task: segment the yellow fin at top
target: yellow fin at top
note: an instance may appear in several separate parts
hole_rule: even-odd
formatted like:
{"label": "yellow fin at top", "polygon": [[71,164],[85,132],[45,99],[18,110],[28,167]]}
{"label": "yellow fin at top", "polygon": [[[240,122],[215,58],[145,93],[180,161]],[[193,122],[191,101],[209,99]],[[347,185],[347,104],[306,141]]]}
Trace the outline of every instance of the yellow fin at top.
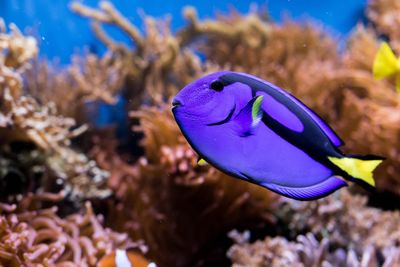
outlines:
{"label": "yellow fin at top", "polygon": [[329,160],[334,164],[351,176],[355,178],[363,181],[371,186],[375,187],[375,182],[373,176],[373,171],[382,161],[381,159],[365,160],[356,158],[344,157],[345,158],[328,157]]}
{"label": "yellow fin at top", "polygon": [[197,163],[199,166],[203,166],[208,165],[208,161],[207,163],[203,158],[200,158]]}
{"label": "yellow fin at top", "polygon": [[400,63],[398,59],[396,57],[393,51],[388,44],[389,43],[383,42],[380,47],[374,60],[373,67],[373,75],[375,79],[380,79],[394,75],[395,73],[400,71]]}

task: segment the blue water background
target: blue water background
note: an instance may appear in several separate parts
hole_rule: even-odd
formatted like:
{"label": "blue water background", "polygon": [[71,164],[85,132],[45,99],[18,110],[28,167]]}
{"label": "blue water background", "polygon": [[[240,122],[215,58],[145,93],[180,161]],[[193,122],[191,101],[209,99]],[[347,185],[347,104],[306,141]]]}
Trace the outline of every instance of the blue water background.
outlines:
{"label": "blue water background", "polygon": [[[241,13],[248,13],[251,3],[268,7],[270,17],[275,21],[281,22],[283,18],[288,17],[298,20],[310,19],[322,25],[339,40],[343,40],[357,23],[365,20],[363,13],[367,0],[353,0],[349,1],[327,0],[272,0],[266,1],[255,0],[251,1],[235,0],[212,0],[192,1],[174,0],[176,1],[156,0],[145,1],[141,0],[120,0],[112,2],[127,18],[140,28],[143,26],[142,19],[139,13],[143,13],[159,18],[165,17],[167,14],[173,17],[171,25],[174,31],[185,25],[185,21],[181,14],[184,6],[191,5],[196,7],[200,18],[213,18],[216,12],[227,13],[233,7]],[[53,59],[57,58],[61,64],[69,64],[72,53],[81,53],[85,47],[96,53],[101,54],[106,49],[96,38],[90,29],[89,20],[73,13],[69,7],[71,1],[67,0],[0,0],[0,17],[4,18],[6,24],[14,22],[24,31],[35,35],[40,43],[40,56],[44,58]],[[98,109],[94,112],[93,120],[97,126],[103,126],[117,122],[123,132],[126,115],[122,111],[126,101],[120,96],[118,102],[115,106],[103,105],[96,105]],[[127,38],[117,30],[108,28],[109,33],[115,38],[121,41],[130,42]],[[94,0],[81,0],[80,2],[93,7],[97,6],[100,1]]]}
{"label": "blue water background", "polygon": [[[168,14],[173,15],[172,28],[175,30],[185,25],[185,21],[181,14],[184,6],[191,5],[196,7],[201,18],[213,17],[217,11],[227,13],[232,6],[244,14],[249,10],[250,3],[254,3],[260,6],[267,6],[271,17],[276,21],[281,21],[284,14],[297,19],[311,18],[316,21],[323,23],[335,35],[346,35],[356,23],[363,20],[363,11],[366,4],[366,0],[339,1],[335,0],[271,0],[267,1],[219,0],[185,1],[181,0],[169,1],[152,0],[148,1],[138,0],[117,0],[112,3],[137,26],[142,27],[142,20],[137,10],[142,10],[146,14],[160,18]],[[40,41],[40,55],[50,58],[58,57],[61,63],[69,63],[72,52],[79,52],[83,47],[87,46],[93,51],[103,52],[104,48],[93,35],[88,20],[73,13],[69,8],[70,0],[0,0],[0,17],[4,18],[7,24],[13,22],[23,29],[30,29]],[[99,1],[94,0],[77,1],[92,6],[97,6]],[[112,35],[121,40],[128,41],[117,31],[112,31]]]}

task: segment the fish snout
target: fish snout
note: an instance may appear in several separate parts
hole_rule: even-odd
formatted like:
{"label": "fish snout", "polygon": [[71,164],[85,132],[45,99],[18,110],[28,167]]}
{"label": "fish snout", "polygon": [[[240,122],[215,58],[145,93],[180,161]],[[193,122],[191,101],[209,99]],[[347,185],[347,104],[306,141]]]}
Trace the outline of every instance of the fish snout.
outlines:
{"label": "fish snout", "polygon": [[183,105],[181,101],[182,100],[180,100],[176,98],[174,98],[172,102],[173,109],[174,108],[175,108],[179,106],[182,106]]}

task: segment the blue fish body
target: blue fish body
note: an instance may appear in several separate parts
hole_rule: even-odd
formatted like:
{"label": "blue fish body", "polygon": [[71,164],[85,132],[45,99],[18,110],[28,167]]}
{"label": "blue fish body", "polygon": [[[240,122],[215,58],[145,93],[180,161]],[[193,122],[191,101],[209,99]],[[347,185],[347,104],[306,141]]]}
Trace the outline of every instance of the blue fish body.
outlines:
{"label": "blue fish body", "polygon": [[348,184],[343,178],[368,187],[373,186],[372,170],[381,162],[381,158],[373,156],[367,158],[347,157],[337,148],[344,143],[321,118],[297,99],[285,91],[270,83],[248,74],[228,71],[222,71],[208,75],[189,84],[178,93],[173,102],[173,114],[183,134],[200,157],[227,174],[262,186],[287,197],[302,200],[318,199]]}

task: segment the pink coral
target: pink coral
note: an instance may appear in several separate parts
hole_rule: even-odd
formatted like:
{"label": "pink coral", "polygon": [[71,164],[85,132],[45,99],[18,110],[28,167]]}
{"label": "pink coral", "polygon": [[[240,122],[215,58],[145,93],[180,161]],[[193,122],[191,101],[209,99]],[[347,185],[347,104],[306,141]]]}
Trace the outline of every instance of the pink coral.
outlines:
{"label": "pink coral", "polygon": [[1,204],[0,225],[0,265],[9,266],[96,266],[96,263],[105,255],[110,253],[116,248],[122,248],[138,246],[140,243],[135,244],[128,238],[126,234],[120,234],[102,226],[102,217],[95,215],[89,202],[86,203],[86,211],[82,214],[73,214],[65,218],[60,218],[56,213],[58,208],[54,207],[45,209],[36,209],[37,202],[48,201],[58,201],[63,198],[63,195],[42,194],[44,195],[30,195],[17,205],[11,205]]}

